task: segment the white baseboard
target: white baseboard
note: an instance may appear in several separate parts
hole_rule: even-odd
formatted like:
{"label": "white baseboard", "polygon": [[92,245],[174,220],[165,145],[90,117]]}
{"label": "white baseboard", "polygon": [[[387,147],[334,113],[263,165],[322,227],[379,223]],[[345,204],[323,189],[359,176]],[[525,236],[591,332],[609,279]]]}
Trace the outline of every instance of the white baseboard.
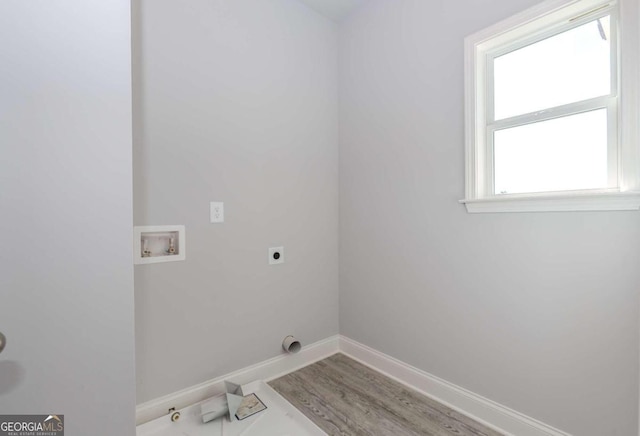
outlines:
{"label": "white baseboard", "polygon": [[285,354],[202,383],[136,406],[136,425],[140,425],[160,417],[166,415],[169,409],[174,407],[178,410],[212,397],[226,392],[224,384],[224,380],[231,380],[237,383],[242,384],[257,380],[269,381],[335,354],[339,351],[339,336],[336,335],[304,347],[298,354]]}
{"label": "white baseboard", "polygon": [[528,436],[571,436],[571,435],[430,374],[341,335],[336,335],[304,347],[297,355],[285,354],[154,400],[138,405],[136,409],[136,423],[139,425],[166,415],[170,408],[181,409],[225,392],[224,380],[230,380],[242,384],[257,380],[269,381],[340,352],[376,370],[405,385],[422,393],[471,418],[507,435]]}
{"label": "white baseboard", "polygon": [[568,433],[561,431],[525,415],[416,368],[346,337],[340,336],[340,352],[414,389],[496,430],[509,435],[526,436],[570,436]]}

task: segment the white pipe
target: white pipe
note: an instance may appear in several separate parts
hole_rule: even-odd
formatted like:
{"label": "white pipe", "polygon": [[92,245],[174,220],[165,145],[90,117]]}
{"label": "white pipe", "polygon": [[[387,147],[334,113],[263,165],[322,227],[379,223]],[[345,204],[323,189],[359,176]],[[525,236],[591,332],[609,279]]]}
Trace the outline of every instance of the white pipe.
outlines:
{"label": "white pipe", "polygon": [[300,351],[302,347],[300,341],[293,336],[290,335],[286,337],[285,338],[282,345],[284,350],[288,353],[296,353]]}

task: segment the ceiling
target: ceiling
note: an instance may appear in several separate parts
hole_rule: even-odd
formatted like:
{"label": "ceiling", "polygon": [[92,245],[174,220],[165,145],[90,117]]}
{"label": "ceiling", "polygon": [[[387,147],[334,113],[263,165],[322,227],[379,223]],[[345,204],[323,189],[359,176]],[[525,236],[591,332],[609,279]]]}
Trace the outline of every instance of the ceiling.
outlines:
{"label": "ceiling", "polygon": [[299,0],[319,13],[336,22],[340,21],[350,14],[354,10],[367,1],[368,0]]}

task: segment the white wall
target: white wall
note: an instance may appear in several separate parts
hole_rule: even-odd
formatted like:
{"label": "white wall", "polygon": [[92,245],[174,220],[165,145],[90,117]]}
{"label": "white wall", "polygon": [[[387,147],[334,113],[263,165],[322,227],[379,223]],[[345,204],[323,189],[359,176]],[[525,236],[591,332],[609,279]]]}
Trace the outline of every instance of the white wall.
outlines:
{"label": "white wall", "polygon": [[134,435],[135,423],[133,289],[133,271],[131,250],[132,184],[130,6],[127,0],[7,0],[0,2],[0,220],[2,224],[2,248],[0,252],[0,329],[9,338],[7,347],[0,357],[0,414],[64,413],[67,435]]}
{"label": "white wall", "polygon": [[638,391],[640,248],[640,214],[624,212],[469,215],[457,201],[463,197],[463,37],[535,4],[536,0],[465,0],[459,1],[375,0],[340,27],[340,101],[340,317],[341,333],[436,375],[570,433],[583,436],[638,435]]}
{"label": "white wall", "polygon": [[[280,343],[287,334],[294,334],[307,344],[338,333],[338,243],[337,36],[335,25],[295,0],[189,0],[144,0],[134,2],[134,87],[138,90],[135,100],[134,189],[136,225],[186,224],[187,261],[139,266],[135,268],[137,363],[137,391],[139,403],[195,384],[280,354]],[[226,223],[209,224],[209,201],[225,201]],[[267,248],[284,245],[286,262],[277,266],[267,266]]]}

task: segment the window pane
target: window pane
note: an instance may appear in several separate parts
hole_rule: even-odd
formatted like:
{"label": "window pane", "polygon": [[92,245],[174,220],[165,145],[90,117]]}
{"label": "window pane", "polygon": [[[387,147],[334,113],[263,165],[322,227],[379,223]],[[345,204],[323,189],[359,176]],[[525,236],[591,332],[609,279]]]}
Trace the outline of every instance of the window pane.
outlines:
{"label": "window pane", "polygon": [[494,59],[494,89],[495,119],[499,120],[527,113],[610,94],[611,90],[610,41],[610,18],[607,16],[538,42]]}
{"label": "window pane", "polygon": [[496,131],[494,137],[495,194],[522,193],[607,188],[608,182],[607,109],[601,109],[579,114]]}

